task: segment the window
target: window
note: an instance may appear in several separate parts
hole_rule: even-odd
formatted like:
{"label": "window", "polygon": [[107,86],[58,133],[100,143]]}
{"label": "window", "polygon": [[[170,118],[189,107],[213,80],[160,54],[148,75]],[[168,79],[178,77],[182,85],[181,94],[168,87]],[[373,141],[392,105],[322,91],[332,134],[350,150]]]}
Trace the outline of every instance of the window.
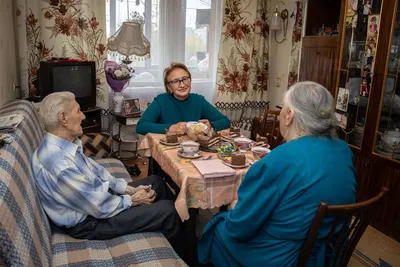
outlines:
{"label": "window", "polygon": [[[194,83],[205,81],[211,82],[214,78],[216,71],[216,58],[218,54],[219,36],[221,27],[217,26],[221,18],[220,12],[222,0],[215,1],[209,0],[108,0],[106,4],[107,30],[107,38],[111,36],[130,16],[131,13],[135,11],[144,14],[145,21],[144,30],[144,34],[151,44],[151,55],[149,59],[143,60],[144,59],[136,60],[130,65],[136,70],[135,75],[130,82],[130,85],[134,83],[136,87],[152,85],[153,86],[162,85],[162,76],[164,68],[174,61],[184,62],[189,68],[192,74]],[[115,55],[109,55],[109,58],[119,62],[121,58]]]}

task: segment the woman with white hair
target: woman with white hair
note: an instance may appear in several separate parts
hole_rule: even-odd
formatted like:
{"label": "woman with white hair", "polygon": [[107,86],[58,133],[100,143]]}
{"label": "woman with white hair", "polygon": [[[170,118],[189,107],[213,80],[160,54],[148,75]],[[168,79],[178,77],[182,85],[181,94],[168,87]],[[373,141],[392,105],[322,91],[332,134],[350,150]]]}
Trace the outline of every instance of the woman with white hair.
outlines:
{"label": "woman with white hair", "polygon": [[[200,263],[212,262],[216,266],[296,266],[301,248],[310,227],[319,203],[324,201],[332,205],[350,204],[356,202],[356,183],[351,150],[345,142],[336,138],[337,119],[335,115],[333,98],[323,86],[313,82],[301,82],[292,86],[284,95],[283,108],[280,114],[280,129],[286,143],[277,147],[261,160],[255,163],[248,171],[238,191],[238,201],[234,209],[217,214],[205,228],[198,244],[198,254]],[[308,263],[311,266],[324,266],[325,251],[324,240],[330,229],[330,220],[324,220],[322,223]]]}

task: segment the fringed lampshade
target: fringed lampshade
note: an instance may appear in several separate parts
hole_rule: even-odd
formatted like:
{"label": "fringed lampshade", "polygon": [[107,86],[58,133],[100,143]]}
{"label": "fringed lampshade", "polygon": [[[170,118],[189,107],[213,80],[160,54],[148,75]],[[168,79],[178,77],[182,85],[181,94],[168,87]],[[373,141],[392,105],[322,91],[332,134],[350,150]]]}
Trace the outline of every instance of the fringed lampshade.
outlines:
{"label": "fringed lampshade", "polygon": [[135,56],[135,59],[139,57],[150,58],[150,43],[143,34],[143,24],[139,20],[129,21],[123,22],[122,26],[118,30],[118,31],[109,38],[107,46],[109,51],[116,52],[120,54],[125,56],[125,58],[122,62],[126,64],[129,64],[133,62],[128,58],[131,56]]}

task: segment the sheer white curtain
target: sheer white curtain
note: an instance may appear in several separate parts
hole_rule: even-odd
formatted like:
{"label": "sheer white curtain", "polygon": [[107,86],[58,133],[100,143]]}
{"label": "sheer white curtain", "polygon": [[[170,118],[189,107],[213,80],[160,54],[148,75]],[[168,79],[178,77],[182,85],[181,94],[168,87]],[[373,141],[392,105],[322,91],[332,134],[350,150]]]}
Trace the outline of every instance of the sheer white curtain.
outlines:
{"label": "sheer white curtain", "polygon": [[[151,58],[144,61],[134,61],[131,66],[136,70],[134,77],[130,80],[129,85],[123,92],[125,98],[139,98],[142,110],[159,94],[165,92],[163,81],[163,70],[172,62],[176,61],[185,63],[189,68],[192,74],[192,92],[203,95],[209,102],[214,103],[217,59],[221,32],[222,0],[147,0],[143,1],[129,0],[109,0],[107,4],[107,36],[111,36],[121,23],[128,18],[129,11],[137,11],[145,14],[145,35],[151,43]],[[118,61],[116,57],[108,56]]]}

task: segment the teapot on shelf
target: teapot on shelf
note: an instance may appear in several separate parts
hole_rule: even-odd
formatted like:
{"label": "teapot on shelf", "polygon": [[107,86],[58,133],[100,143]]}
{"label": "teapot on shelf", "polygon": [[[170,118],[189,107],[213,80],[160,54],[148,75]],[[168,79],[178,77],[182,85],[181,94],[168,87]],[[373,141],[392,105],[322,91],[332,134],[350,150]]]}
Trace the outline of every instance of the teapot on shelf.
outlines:
{"label": "teapot on shelf", "polygon": [[385,148],[385,149],[392,150],[400,150],[400,129],[398,128],[396,128],[393,130],[384,131],[386,132],[381,136],[381,140]]}

